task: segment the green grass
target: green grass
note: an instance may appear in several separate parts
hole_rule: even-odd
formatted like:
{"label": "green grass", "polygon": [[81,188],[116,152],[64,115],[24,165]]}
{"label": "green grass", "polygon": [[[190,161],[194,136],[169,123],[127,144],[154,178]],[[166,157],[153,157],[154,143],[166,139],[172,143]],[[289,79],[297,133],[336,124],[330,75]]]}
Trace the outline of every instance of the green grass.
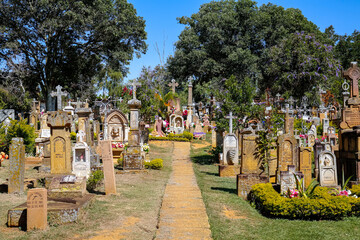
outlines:
{"label": "green grass", "polygon": [[[201,190],[209,219],[213,238],[221,240],[232,239],[327,239],[359,239],[360,231],[360,218],[351,217],[340,221],[310,221],[277,219],[270,219],[263,216],[247,202],[236,195],[236,178],[220,178],[218,175],[218,167],[212,164],[211,155],[208,154],[208,148],[194,149],[192,147],[191,154],[192,160],[202,159],[201,163],[193,163],[194,168],[198,184]],[[238,219],[226,217],[224,209],[231,210]],[[207,164],[205,159],[208,159]]]}

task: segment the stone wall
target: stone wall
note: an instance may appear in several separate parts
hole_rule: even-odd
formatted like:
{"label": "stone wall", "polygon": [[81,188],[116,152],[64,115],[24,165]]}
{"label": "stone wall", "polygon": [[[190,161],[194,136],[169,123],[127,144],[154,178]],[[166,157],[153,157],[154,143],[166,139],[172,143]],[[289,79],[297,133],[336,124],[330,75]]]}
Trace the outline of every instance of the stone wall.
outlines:
{"label": "stone wall", "polygon": [[269,177],[267,176],[258,176],[260,175],[253,173],[249,173],[251,174],[238,174],[237,177],[237,195],[245,200],[247,200],[248,195],[250,192],[252,186],[259,183],[268,183],[269,181]]}

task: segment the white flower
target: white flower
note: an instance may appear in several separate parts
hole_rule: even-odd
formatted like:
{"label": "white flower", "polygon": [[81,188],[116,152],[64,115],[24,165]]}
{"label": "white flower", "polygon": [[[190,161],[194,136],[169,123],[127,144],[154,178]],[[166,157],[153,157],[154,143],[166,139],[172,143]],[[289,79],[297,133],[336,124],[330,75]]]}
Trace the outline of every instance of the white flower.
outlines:
{"label": "white flower", "polygon": [[351,195],[351,191],[349,190],[347,190],[348,195]]}

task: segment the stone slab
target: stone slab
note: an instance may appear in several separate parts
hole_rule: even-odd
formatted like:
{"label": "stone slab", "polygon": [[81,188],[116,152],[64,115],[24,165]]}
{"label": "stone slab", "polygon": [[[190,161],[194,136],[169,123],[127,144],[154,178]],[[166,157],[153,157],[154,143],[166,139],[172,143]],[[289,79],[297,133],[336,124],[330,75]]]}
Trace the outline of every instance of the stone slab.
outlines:
{"label": "stone slab", "polygon": [[108,141],[101,141],[101,145],[102,149],[101,151],[102,155],[103,165],[104,176],[105,190],[106,195],[111,194],[116,194],[116,185],[114,167],[112,152],[112,148],[111,141],[107,140]]}
{"label": "stone slab", "polygon": [[33,188],[35,189],[30,189],[27,194],[27,230],[37,229],[44,230],[46,229],[47,225],[47,190],[44,188]]}
{"label": "stone slab", "polygon": [[240,173],[240,165],[219,165],[219,176],[222,177],[234,177]]}

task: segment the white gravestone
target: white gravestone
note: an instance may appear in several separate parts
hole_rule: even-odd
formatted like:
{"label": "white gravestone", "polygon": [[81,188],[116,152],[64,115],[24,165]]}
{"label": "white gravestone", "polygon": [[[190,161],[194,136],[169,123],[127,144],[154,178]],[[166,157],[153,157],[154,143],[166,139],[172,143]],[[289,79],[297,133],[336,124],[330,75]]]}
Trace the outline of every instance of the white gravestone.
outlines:
{"label": "white gravestone", "polygon": [[327,150],[320,152],[319,159],[319,175],[320,185],[323,186],[330,187],[334,187],[338,185],[337,172],[336,163],[336,159],[335,155],[331,151]]}
{"label": "white gravestone", "polygon": [[73,165],[72,163],[73,170],[73,174],[74,174],[78,177],[84,177],[88,178],[91,171],[90,166],[91,165],[90,160],[90,149],[86,142],[84,142],[84,138],[85,134],[81,129],[77,135],[78,137],[78,141],[73,148]]}
{"label": "white gravestone", "polygon": [[228,134],[224,137],[223,152],[223,160],[225,165],[238,165],[238,140],[235,134],[230,134],[232,133]]}

